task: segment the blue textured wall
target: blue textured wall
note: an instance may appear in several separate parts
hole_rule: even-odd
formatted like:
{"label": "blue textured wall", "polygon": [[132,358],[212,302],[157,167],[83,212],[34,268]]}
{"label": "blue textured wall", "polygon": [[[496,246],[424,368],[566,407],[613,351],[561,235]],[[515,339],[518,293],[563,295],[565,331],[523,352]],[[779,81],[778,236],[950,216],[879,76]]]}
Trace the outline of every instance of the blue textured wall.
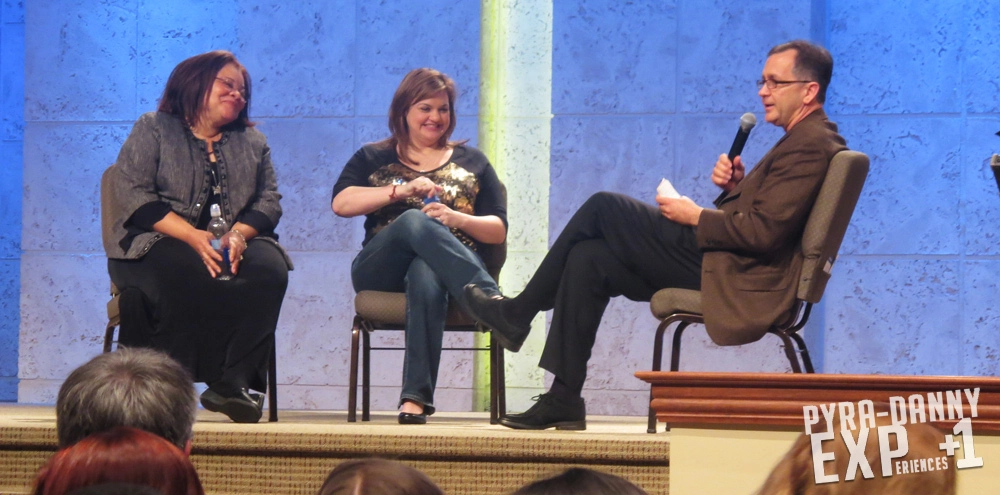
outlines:
{"label": "blue textured wall", "polygon": [[[663,176],[704,206],[716,195],[708,174],[717,156],[729,148],[740,114],[761,109],[755,86],[769,46],[796,37],[824,41],[837,61],[827,109],[852,147],[870,154],[873,168],[826,295],[806,335],[825,372],[951,374],[997,374],[1000,347],[997,275],[1000,271],[1000,201],[985,160],[1000,149],[1000,67],[1000,6],[984,0],[917,2],[903,9],[852,0],[754,2],[679,0],[633,2],[585,0],[554,2],[550,235],[556,235],[589,193],[616,190],[652,202],[655,183]],[[414,66],[435,66],[456,78],[461,91],[457,138],[476,138],[479,68],[479,4],[474,1],[337,0],[285,3],[235,1],[30,1],[3,0],[0,12],[0,84],[3,156],[0,177],[0,399],[10,399],[18,375],[22,402],[49,402],[68,371],[99,351],[108,276],[99,235],[97,182],[138,115],[153,109],[170,68],[187,56],[218,47],[233,50],[253,75],[255,96],[251,112],[272,145],[286,215],[279,230],[296,263],[279,327],[279,379],[283,407],[342,409],[346,401],[351,289],[347,269],[362,239],[360,221],[337,219],[329,210],[329,191],[344,162],[360,144],[383,137],[388,100],[402,76]],[[592,413],[644,414],[647,389],[631,373],[649,367],[649,342],[656,324],[644,304],[616,300],[609,308],[595,349],[586,394]],[[723,350],[710,345],[703,332],[689,332],[682,365],[684,369],[781,371],[787,366],[775,340]],[[471,361],[453,352],[442,363],[439,399],[444,409],[463,410],[471,401]],[[373,369],[375,409],[393,409],[398,391],[400,354],[380,353]],[[776,141],[782,131],[761,122],[743,154],[752,164]]]}
{"label": "blue textured wall", "polygon": [[1000,127],[1000,70],[995,62],[1000,59],[1000,5],[984,1],[914,3],[903,9],[868,2],[836,0],[829,3],[829,45],[838,63],[829,103],[852,147],[865,151],[873,160],[872,172],[842,251],[844,255],[828,291],[826,346],[828,372],[993,375],[1000,371],[998,363],[1000,315],[995,308],[1000,295],[995,278],[1000,271],[999,198],[986,161],[992,153],[1000,151],[1000,139],[993,135]]}
{"label": "blue textured wall", "polygon": [[20,278],[22,195],[23,85],[24,73],[24,10],[22,2],[4,1],[0,5],[0,401],[15,401],[17,397],[18,350]]}

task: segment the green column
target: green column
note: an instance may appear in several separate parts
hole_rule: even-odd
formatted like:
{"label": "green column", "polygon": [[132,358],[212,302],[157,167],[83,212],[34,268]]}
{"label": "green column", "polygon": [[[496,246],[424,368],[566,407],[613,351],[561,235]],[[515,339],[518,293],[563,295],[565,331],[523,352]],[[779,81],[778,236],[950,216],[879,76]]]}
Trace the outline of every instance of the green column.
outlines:
{"label": "green column", "polygon": [[[516,295],[531,276],[548,247],[548,226],[552,61],[552,0],[523,1],[507,0],[482,0],[479,130],[479,146],[490,159],[508,190],[508,256],[501,275],[500,285],[508,295]],[[542,389],[543,372],[536,366],[544,340],[544,314],[535,320],[531,334],[519,354],[506,353],[508,405],[512,410],[523,410],[529,403],[528,399]],[[487,410],[489,406],[489,361],[485,353],[475,353],[475,410]],[[486,344],[486,336],[479,336],[479,344]]]}

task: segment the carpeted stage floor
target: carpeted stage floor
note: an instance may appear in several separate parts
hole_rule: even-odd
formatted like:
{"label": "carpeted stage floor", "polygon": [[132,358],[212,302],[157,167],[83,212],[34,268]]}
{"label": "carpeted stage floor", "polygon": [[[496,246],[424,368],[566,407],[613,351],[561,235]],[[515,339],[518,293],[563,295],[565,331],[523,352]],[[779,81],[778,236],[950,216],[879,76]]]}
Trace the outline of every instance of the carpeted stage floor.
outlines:
{"label": "carpeted stage floor", "polygon": [[[449,494],[506,494],[528,482],[572,466],[581,466],[621,475],[653,494],[668,494],[669,433],[651,435],[646,433],[645,418],[589,416],[588,430],[580,432],[544,431],[516,431],[489,423],[488,413],[439,413],[431,417],[431,424],[420,426],[398,426],[394,412],[373,413],[371,422],[346,423],[346,412],[282,410],[279,422],[237,426],[221,415],[201,410],[195,428],[192,458],[208,494],[315,494],[327,473],[342,460],[372,456],[397,459],[424,471]],[[0,410],[0,494],[27,494],[35,473],[56,448],[55,416],[53,407],[14,405],[1,405]]]}

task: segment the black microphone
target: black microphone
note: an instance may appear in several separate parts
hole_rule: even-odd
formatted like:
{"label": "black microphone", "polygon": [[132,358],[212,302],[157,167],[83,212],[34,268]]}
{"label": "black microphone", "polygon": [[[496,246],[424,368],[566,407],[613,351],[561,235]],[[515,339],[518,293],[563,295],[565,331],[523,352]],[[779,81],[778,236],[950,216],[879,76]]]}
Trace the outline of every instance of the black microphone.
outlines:
{"label": "black microphone", "polygon": [[728,154],[728,158],[732,161],[737,156],[741,154],[752,129],[756,124],[756,118],[753,113],[747,112],[740,118],[740,126],[731,148]]}

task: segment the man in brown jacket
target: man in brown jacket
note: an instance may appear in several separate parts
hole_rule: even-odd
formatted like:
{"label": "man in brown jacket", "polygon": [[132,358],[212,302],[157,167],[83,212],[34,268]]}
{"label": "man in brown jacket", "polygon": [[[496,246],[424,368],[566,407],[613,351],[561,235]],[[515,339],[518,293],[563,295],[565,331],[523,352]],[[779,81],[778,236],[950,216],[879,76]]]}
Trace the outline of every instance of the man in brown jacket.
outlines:
{"label": "man in brown jacket", "polygon": [[716,209],[702,208],[689,199],[656,196],[659,209],[629,197],[611,193],[596,193],[574,214],[521,294],[513,298],[491,298],[473,286],[466,286],[467,301],[476,318],[492,328],[500,344],[516,353],[529,332],[531,319],[540,311],[555,309],[540,366],[556,375],[551,388],[525,413],[507,415],[500,423],[517,429],[585,429],[585,406],[581,395],[591,350],[601,318],[610,298],[621,295],[636,301],[647,301],[661,288],[701,289],[707,332],[719,344],[733,345],[755,341],[788,312],[796,295],[795,273],[802,260],[798,242],[833,155],[847,147],[822,109],[833,66],[831,55],[821,47],[799,40],[776,46],[769,53],[758,85],[766,120],[787,132],[748,174],[740,157],[719,156],[711,180],[724,191],[715,202]]}

